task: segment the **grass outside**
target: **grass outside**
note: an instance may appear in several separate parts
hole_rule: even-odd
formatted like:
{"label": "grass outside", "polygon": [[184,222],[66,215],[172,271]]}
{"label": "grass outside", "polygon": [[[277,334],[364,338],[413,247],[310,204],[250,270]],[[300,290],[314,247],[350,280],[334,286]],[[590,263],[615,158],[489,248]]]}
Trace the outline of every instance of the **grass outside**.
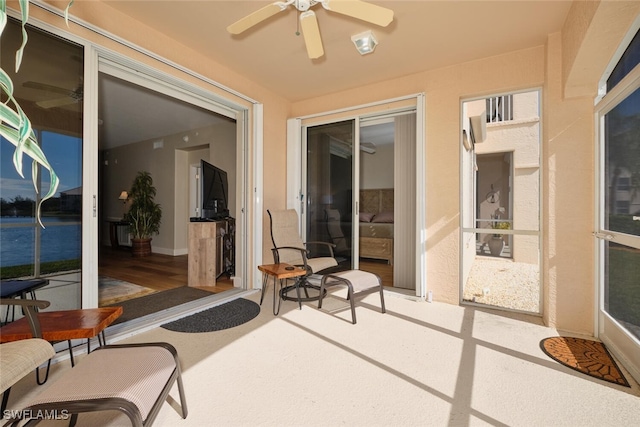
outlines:
{"label": "grass outside", "polygon": [[[636,250],[611,246],[609,247],[608,296],[608,311],[614,318],[625,322],[640,328],[640,250]],[[637,329],[635,333],[637,336]]]}
{"label": "grass outside", "polygon": [[[40,274],[41,276],[58,273],[77,270],[81,269],[81,259],[73,259],[71,260],[67,260],[41,263],[40,268]],[[34,273],[34,265],[32,264],[23,265],[0,267],[0,276],[3,280],[27,277],[33,277]]]}

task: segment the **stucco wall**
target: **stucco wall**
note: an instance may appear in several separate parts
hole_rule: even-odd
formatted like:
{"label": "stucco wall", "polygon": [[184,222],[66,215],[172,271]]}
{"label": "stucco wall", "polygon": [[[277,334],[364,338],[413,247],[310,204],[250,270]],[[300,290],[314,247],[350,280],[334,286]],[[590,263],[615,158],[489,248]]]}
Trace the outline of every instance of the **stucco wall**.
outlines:
{"label": "stucco wall", "polygon": [[[591,235],[593,220],[593,98],[604,68],[619,46],[630,25],[640,12],[640,2],[608,2],[594,3],[577,1],[572,8],[563,32],[550,35],[546,45],[436,70],[428,71],[296,103],[290,106],[285,100],[202,55],[127,17],[98,2],[75,2],[73,13],[80,18],[262,102],[264,106],[264,164],[268,169],[263,178],[264,208],[284,208],[286,193],[286,119],[419,92],[426,93],[426,149],[425,158],[427,187],[424,199],[426,206],[427,255],[426,260],[428,288],[433,290],[435,300],[457,304],[459,300],[459,151],[460,99],[543,86],[543,223],[544,315],[546,323],[568,330],[586,333],[593,332],[594,304],[593,255]],[[71,23],[69,32],[95,42],[245,105],[249,103],[208,84]],[[33,7],[31,16],[65,29],[63,19]],[[268,260],[268,222],[264,212],[256,212],[263,217],[263,255]],[[248,164],[250,179],[256,165]],[[567,99],[564,94],[583,97]]]}
{"label": "stucco wall", "polygon": [[421,92],[426,93],[426,174],[427,190],[423,200],[426,204],[427,257],[427,288],[432,290],[435,300],[456,304],[459,302],[459,197],[460,99],[519,89],[542,86],[544,79],[545,50],[542,46],[495,57],[413,75],[332,95],[296,103],[292,107],[292,115],[301,116]]}
{"label": "stucco wall", "polygon": [[[427,287],[433,291],[436,300],[457,304],[459,299],[459,244],[458,240],[459,204],[459,129],[460,99],[528,88],[543,87],[543,111],[542,116],[543,138],[543,206],[543,315],[546,323],[566,330],[589,334],[593,333],[595,288],[593,270],[594,254],[591,234],[594,216],[593,103],[599,80],[608,62],[618,48],[630,25],[640,12],[640,3],[625,2],[621,7],[577,4],[572,10],[563,33],[550,34],[547,45],[410,76],[297,103],[292,106],[292,115],[299,116],[420,92],[426,93],[426,154],[427,190],[425,195],[427,242]],[[575,69],[578,60],[598,65],[587,74],[563,74],[563,66]],[[567,91],[584,97],[565,98],[565,87],[581,87],[581,91]]]}

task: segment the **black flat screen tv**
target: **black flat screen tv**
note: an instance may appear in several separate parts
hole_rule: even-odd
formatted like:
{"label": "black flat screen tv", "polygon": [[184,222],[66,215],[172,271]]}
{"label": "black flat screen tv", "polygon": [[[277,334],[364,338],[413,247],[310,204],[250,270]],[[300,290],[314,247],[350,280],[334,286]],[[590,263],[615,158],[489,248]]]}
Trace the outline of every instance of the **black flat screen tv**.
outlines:
{"label": "black flat screen tv", "polygon": [[200,182],[200,218],[205,219],[222,219],[229,216],[228,201],[228,186],[227,173],[223,170],[201,159]]}

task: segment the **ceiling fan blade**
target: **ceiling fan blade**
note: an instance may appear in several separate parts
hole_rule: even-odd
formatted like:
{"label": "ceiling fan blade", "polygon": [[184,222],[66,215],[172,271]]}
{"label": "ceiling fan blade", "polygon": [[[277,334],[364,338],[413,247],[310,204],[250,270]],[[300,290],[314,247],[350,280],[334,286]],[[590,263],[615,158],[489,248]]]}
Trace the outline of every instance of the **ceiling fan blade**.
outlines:
{"label": "ceiling fan blade", "polygon": [[308,55],[310,59],[316,59],[324,55],[323,45],[317,20],[315,13],[309,10],[300,14],[300,24]]}
{"label": "ceiling fan blade", "polygon": [[62,98],[58,98],[49,100],[35,102],[39,107],[47,109],[73,104],[78,102],[78,100],[67,97]]}
{"label": "ceiling fan blade", "polygon": [[327,10],[342,14],[381,26],[385,27],[392,22],[394,13],[393,10],[362,1],[358,0],[325,0],[321,2],[323,7]]}
{"label": "ceiling fan blade", "polygon": [[232,24],[227,27],[227,31],[232,34],[239,34],[263,21],[280,12],[286,9],[287,4],[280,2],[275,2],[248,15]]}
{"label": "ceiling fan blade", "polygon": [[70,96],[74,91],[67,89],[47,84],[31,81],[27,81],[22,84],[23,87],[34,89],[42,90],[63,95]]}

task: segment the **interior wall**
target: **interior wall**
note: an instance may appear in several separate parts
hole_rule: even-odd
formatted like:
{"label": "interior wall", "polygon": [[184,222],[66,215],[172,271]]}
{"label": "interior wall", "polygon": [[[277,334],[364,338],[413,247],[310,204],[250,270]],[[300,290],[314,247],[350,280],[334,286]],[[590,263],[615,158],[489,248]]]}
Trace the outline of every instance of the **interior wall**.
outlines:
{"label": "interior wall", "polygon": [[[186,254],[186,225],[189,220],[188,200],[189,188],[189,169],[187,162],[191,159],[183,152],[204,146],[208,147],[206,160],[228,172],[230,200],[235,203],[236,176],[235,154],[236,150],[235,123],[229,121],[205,128],[189,131],[189,141],[184,141],[185,132],[113,148],[102,153],[102,174],[104,195],[118,194],[107,200],[104,207],[106,218],[112,217],[116,211],[122,217],[122,203],[116,198],[122,190],[128,191],[138,171],[148,171],[152,176],[157,192],[155,201],[162,206],[162,220],[159,235],[153,236],[152,250],[157,253],[172,255]],[[108,233],[108,228],[104,227],[102,234]]]}
{"label": "interior wall", "polygon": [[360,151],[360,189],[382,189],[394,187],[394,144],[385,144],[376,146],[376,153],[372,154]]}

